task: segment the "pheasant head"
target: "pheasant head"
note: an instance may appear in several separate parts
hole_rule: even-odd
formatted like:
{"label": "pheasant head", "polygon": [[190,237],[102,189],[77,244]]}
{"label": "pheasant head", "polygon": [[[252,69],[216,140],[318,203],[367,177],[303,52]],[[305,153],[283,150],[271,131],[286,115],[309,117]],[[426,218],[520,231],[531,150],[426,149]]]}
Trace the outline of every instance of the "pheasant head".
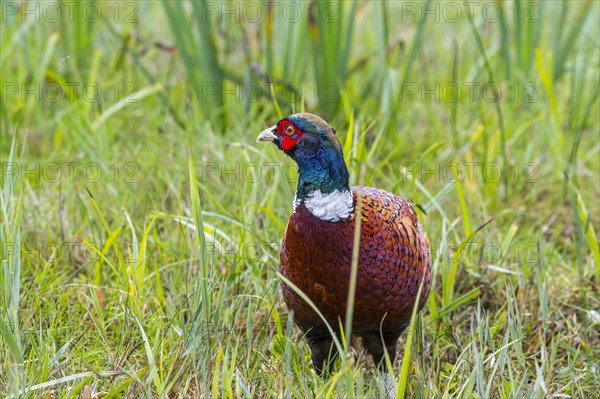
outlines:
{"label": "pheasant head", "polygon": [[297,163],[299,170],[299,179],[293,206],[297,207],[304,203],[315,216],[331,221],[336,221],[349,216],[353,209],[352,195],[349,189],[349,175],[343,156],[342,149],[333,129],[321,117],[308,113],[297,113],[284,118],[275,125],[265,130],[258,136],[257,141],[270,141]]}

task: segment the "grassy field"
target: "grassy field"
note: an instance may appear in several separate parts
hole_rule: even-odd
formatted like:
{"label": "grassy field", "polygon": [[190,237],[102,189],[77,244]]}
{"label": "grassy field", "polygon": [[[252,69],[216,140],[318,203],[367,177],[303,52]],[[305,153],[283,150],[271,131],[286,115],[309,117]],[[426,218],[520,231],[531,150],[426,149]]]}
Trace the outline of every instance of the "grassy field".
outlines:
{"label": "grassy field", "polygon": [[593,1],[419,2],[279,2],[175,2],[110,0],[93,2],[1,2],[1,48],[0,307],[0,396],[18,398],[383,397],[384,383],[362,354],[349,347],[335,374],[323,381],[312,372],[309,349],[288,315],[279,290],[278,248],[291,208],[297,175],[293,163],[273,146],[255,144],[257,134],[289,113],[305,110],[325,117],[338,132],[353,183],[389,190],[417,204],[432,246],[434,283],[426,307],[403,336],[392,376],[400,398],[591,398],[600,396],[600,258],[597,233],[600,225],[599,5]]}

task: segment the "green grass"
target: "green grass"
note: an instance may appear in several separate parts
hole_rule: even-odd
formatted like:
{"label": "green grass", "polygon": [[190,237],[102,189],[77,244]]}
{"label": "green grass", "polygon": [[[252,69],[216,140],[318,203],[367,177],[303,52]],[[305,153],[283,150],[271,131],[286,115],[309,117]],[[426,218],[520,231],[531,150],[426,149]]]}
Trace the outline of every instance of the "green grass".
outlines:
{"label": "green grass", "polygon": [[[598,240],[600,184],[598,3],[590,1],[490,2],[484,17],[482,4],[458,17],[444,3],[426,2],[436,13],[422,17],[421,2],[317,2],[312,11],[307,2],[257,5],[260,15],[240,3],[199,1],[187,4],[93,1],[77,5],[71,22],[65,14],[52,23],[53,11],[40,5],[39,21],[5,1],[0,11],[1,126],[0,229],[0,397],[9,397],[219,397],[379,397],[385,395],[385,385],[363,354],[354,352],[346,336],[337,349],[345,353],[335,374],[323,381],[312,372],[309,350],[283,304],[277,270],[279,242],[290,214],[297,173],[290,160],[270,145],[255,144],[256,134],[286,114],[303,109],[324,116],[338,132],[353,182],[393,191],[416,204],[433,247],[433,286],[423,312],[414,316],[391,372],[399,397],[597,398],[600,381],[600,260]],[[83,7],[102,10],[97,22],[81,14]],[[463,94],[453,102],[455,82]],[[490,100],[498,88],[503,93],[499,101]],[[35,9],[35,1],[21,4]]]}

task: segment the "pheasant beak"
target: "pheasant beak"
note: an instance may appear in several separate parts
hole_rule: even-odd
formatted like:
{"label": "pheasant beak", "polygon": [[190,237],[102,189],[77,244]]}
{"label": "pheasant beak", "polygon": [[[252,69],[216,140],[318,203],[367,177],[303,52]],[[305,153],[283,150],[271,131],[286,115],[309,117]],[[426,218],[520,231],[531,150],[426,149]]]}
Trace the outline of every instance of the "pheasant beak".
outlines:
{"label": "pheasant beak", "polygon": [[262,131],[258,136],[256,142],[265,141],[277,142],[279,140],[278,139],[274,132],[276,131],[277,127],[277,125],[275,125]]}

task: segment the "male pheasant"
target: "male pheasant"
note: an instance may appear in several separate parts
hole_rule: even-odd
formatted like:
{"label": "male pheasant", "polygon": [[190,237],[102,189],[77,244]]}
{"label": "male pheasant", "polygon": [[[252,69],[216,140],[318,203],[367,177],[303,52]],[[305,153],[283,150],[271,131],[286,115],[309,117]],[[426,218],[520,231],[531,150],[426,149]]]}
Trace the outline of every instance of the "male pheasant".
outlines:
{"label": "male pheasant", "polygon": [[[428,238],[414,209],[408,202],[390,193],[375,188],[361,187],[349,187],[349,176],[340,144],[333,129],[320,117],[307,113],[297,113],[287,117],[260,133],[256,141],[270,141],[295,161],[299,168],[299,180],[293,205],[294,211],[289,220],[282,241],[280,253],[280,272],[307,295],[320,311],[335,332],[339,333],[340,320],[344,322],[351,270],[355,225],[357,209],[361,209],[360,240],[352,332],[363,340],[364,346],[377,365],[384,370],[384,347],[393,362],[398,338],[409,323],[420,285],[422,286],[418,307],[423,307],[429,292],[431,262]],[[294,320],[303,332],[311,350],[314,368],[320,373],[328,372],[336,352],[332,347],[333,338],[323,321],[305,301],[289,286],[282,283],[283,296],[288,308],[294,312]],[[357,207],[357,201],[361,201],[363,206]]]}

